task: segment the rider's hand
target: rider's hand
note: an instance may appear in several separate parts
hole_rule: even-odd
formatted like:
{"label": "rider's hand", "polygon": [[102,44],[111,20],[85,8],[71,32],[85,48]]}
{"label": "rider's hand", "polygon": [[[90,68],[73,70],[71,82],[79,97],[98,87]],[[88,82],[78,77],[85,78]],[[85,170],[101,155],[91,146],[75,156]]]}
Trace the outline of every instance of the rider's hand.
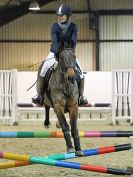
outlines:
{"label": "rider's hand", "polygon": [[58,61],[59,57],[59,53],[55,53],[54,55],[57,61]]}

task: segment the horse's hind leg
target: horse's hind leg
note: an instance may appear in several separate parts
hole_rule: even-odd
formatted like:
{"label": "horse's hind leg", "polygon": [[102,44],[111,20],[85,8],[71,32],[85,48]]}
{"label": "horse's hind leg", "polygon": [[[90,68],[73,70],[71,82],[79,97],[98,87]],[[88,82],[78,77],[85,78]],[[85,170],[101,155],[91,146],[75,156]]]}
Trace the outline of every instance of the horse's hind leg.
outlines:
{"label": "horse's hind leg", "polygon": [[45,107],[45,119],[44,124],[45,128],[50,128],[51,124],[49,120],[49,112],[50,108],[47,104]]}
{"label": "horse's hind leg", "polygon": [[55,111],[56,114],[59,122],[61,126],[63,134],[64,134],[65,142],[66,140],[67,151],[68,153],[72,153],[75,152],[75,151],[72,144],[70,133],[69,125],[67,123],[66,119],[64,115],[64,110],[63,112],[64,109],[59,106],[56,106]]}

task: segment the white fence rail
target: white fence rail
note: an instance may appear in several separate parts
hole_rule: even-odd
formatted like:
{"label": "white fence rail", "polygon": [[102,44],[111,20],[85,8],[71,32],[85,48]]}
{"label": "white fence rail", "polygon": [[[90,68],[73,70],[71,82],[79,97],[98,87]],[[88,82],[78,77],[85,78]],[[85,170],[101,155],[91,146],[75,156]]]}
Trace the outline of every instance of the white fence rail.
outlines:
{"label": "white fence rail", "polygon": [[1,70],[0,73],[0,120],[4,121],[7,124],[11,125],[15,124],[17,116],[16,117],[17,105],[17,70],[15,69],[11,70]]}
{"label": "white fence rail", "polygon": [[133,125],[133,70],[116,70],[112,72],[112,121],[114,125],[119,122],[120,119],[125,119],[130,120],[131,125]]}
{"label": "white fence rail", "polygon": [[[94,103],[111,103],[113,107],[79,107],[79,120],[93,120],[95,121],[100,120],[104,120],[111,117],[112,113],[112,121],[114,125],[121,115],[115,113],[117,112],[121,113],[124,108],[124,117],[122,112],[122,118],[126,119],[130,119],[131,125],[133,122],[133,108],[132,104],[133,98],[132,89],[133,91],[132,72],[128,74],[130,71],[126,71],[126,75],[121,74],[119,73],[113,72],[113,75],[111,75],[111,72],[87,72],[85,80],[85,94],[90,104],[94,99]],[[0,120],[7,124],[12,125],[21,120],[28,121],[43,121],[45,112],[44,108],[34,107],[17,107],[17,103],[31,103],[31,98],[35,96],[36,92],[36,87],[32,88],[28,93],[27,90],[36,80],[36,72],[19,72],[15,69],[11,70],[1,70],[0,73]],[[52,120],[57,119],[53,110],[51,110],[50,113]],[[129,116],[128,105],[130,110],[130,114]],[[111,91],[112,93],[112,103],[111,100]],[[123,97],[124,103],[123,102],[121,97]],[[118,100],[119,102],[118,107],[117,104]],[[117,76],[119,78],[119,82],[118,80]],[[119,86],[121,88],[118,88],[118,84]],[[121,85],[124,84],[124,86]]]}

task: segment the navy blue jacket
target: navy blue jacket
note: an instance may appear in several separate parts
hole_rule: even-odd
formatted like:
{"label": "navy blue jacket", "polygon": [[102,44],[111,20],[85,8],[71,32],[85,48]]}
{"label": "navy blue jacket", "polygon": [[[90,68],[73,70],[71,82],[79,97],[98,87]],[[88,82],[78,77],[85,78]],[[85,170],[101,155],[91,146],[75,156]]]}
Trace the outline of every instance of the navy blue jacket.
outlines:
{"label": "navy blue jacket", "polygon": [[69,40],[72,40],[74,45],[74,49],[76,47],[77,39],[77,27],[72,21],[70,25],[71,26],[69,26],[67,31],[65,35],[62,30],[59,26],[57,22],[55,23],[54,23],[51,29],[51,33],[52,43],[50,51],[54,53],[57,53],[59,42],[61,41],[65,42]]}

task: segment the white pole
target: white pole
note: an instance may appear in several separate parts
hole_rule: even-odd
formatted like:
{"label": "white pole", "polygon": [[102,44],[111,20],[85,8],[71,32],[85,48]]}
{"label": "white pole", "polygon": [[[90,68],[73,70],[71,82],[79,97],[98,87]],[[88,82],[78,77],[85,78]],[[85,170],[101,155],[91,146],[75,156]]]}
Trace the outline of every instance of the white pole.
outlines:
{"label": "white pole", "polygon": [[13,69],[12,72],[12,113],[11,118],[12,116],[11,123],[13,125],[15,125],[17,121],[17,69]]}
{"label": "white pole", "polygon": [[[130,119],[130,122],[132,126],[133,124],[133,70],[113,70],[112,73],[112,122],[114,126],[118,120],[123,119]],[[121,105],[120,110],[123,109],[122,111],[119,111],[119,101],[123,101],[124,102],[120,102],[124,105]],[[130,116],[128,113],[128,103],[130,106]],[[120,114],[116,115],[116,110],[118,109],[119,113]],[[116,74],[119,74],[120,78],[119,76],[117,79]],[[128,80],[129,78],[129,82],[128,84]],[[126,74],[130,73],[129,74],[129,75]],[[117,103],[116,102],[118,101],[118,103]],[[118,108],[117,105],[117,104],[118,104]],[[118,86],[118,90],[117,89]],[[119,92],[117,91],[119,90]],[[123,114],[122,112],[123,110]]]}
{"label": "white pole", "polygon": [[131,107],[130,105],[131,111],[131,116],[130,123],[133,127],[133,69],[131,72]]}
{"label": "white pole", "polygon": [[115,76],[116,72],[114,71],[112,71],[112,122],[114,126],[116,124],[116,120],[115,117],[116,117],[115,113],[116,115],[115,110],[116,112],[115,103],[115,94],[116,96],[115,91],[115,84],[116,86],[115,81],[116,83]]}

